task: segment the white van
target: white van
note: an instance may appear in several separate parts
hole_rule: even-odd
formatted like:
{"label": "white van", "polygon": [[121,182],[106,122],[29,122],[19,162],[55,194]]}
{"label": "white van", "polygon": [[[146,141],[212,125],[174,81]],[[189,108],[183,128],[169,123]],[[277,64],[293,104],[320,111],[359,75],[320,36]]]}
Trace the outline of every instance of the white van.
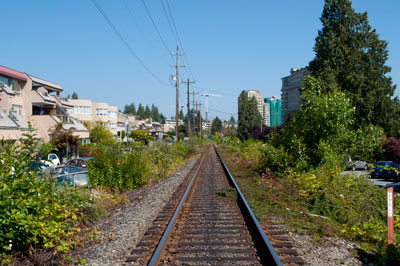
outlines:
{"label": "white van", "polygon": [[50,153],[47,158],[47,160],[43,160],[43,163],[51,167],[55,167],[60,165],[60,161],[57,155],[58,154],[52,153]]}

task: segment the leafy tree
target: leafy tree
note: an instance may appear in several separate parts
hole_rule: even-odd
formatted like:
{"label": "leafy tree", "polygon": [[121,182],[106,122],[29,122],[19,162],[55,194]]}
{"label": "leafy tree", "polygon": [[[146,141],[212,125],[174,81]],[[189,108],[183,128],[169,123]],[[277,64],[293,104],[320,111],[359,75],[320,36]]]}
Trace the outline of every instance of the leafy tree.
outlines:
{"label": "leafy tree", "polygon": [[97,123],[89,123],[87,124],[87,128],[89,132],[90,139],[92,143],[103,144],[108,144],[113,143],[114,140],[112,136],[112,132],[107,128],[105,127],[103,122],[99,121],[95,122]]}
{"label": "leafy tree", "polygon": [[365,127],[364,129],[354,130],[352,126],[354,122],[354,110],[350,101],[343,92],[336,90],[326,92],[315,78],[308,76],[303,79],[302,103],[301,107],[279,137],[280,143],[283,144],[288,154],[292,156],[293,164],[300,168],[314,167],[326,163],[337,163],[346,155],[362,154],[367,157],[374,153],[382,136],[382,131],[378,128],[371,126]]}
{"label": "leafy tree", "polygon": [[338,89],[345,91],[355,109],[355,126],[360,128],[371,124],[381,126],[388,135],[400,135],[400,105],[398,99],[392,99],[395,88],[392,84],[392,79],[386,75],[392,69],[384,64],[388,58],[387,42],[379,39],[377,33],[369,24],[366,12],[357,14],[353,9],[349,0],[326,0],[321,19],[323,27],[318,33],[314,49],[317,57],[309,63],[309,68],[313,76],[319,79],[324,90],[331,91]]}
{"label": "leafy tree", "polygon": [[78,96],[79,95],[75,92],[73,92],[72,97],[71,95],[72,99],[79,99]]}
{"label": "leafy tree", "polygon": [[137,117],[138,116],[142,118],[146,117],[145,116],[145,111],[143,105],[140,103],[138,107],[137,113]]}
{"label": "leafy tree", "polygon": [[182,108],[179,113],[179,118],[180,120],[184,120],[184,116],[185,118]]}
{"label": "leafy tree", "polygon": [[238,136],[242,141],[247,140],[250,136],[249,131],[252,126],[260,125],[262,120],[260,113],[258,112],[256,99],[254,97],[249,99],[246,91],[242,91],[239,97],[238,124]]}
{"label": "leafy tree", "polygon": [[80,142],[79,137],[74,135],[72,131],[64,129],[63,125],[62,123],[58,123],[54,128],[50,129],[50,133],[49,135],[51,139],[52,145],[56,148],[62,153],[67,156],[68,156],[67,152],[69,153],[74,148],[76,153],[77,152]]}
{"label": "leafy tree", "polygon": [[146,130],[135,130],[131,132],[130,137],[135,141],[141,143],[141,145],[146,145],[153,137],[148,134],[150,133]]}
{"label": "leafy tree", "polygon": [[400,143],[399,139],[392,137],[391,137],[382,142],[382,159],[388,161],[400,162]]}
{"label": "leafy tree", "polygon": [[221,132],[222,130],[222,122],[217,116],[212,122],[211,134],[215,134],[217,132]]}

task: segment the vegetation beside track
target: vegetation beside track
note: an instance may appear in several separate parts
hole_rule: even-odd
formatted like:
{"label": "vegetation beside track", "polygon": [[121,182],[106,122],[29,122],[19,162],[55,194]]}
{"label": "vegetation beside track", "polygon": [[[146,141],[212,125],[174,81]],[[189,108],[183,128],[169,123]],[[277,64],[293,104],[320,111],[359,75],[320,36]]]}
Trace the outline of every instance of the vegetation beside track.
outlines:
{"label": "vegetation beside track", "polygon": [[[183,164],[202,145],[202,141],[194,139],[190,141],[171,145],[164,143],[156,143],[154,151],[155,167],[152,169],[152,146],[140,145],[139,150],[135,147],[137,143],[127,147],[116,142],[92,144],[94,163],[89,166],[89,188],[73,188],[57,185],[50,175],[38,175],[30,169],[30,164],[36,160],[35,156],[44,146],[52,145],[42,143],[33,131],[24,136],[24,140],[20,140],[19,144],[4,142],[0,146],[0,211],[0,264],[42,265],[46,264],[65,265],[80,263],[85,264],[84,260],[73,261],[68,254],[70,250],[96,238],[98,232],[90,227],[99,218],[106,217],[117,207],[127,202],[126,190],[145,186],[152,181],[159,181]],[[115,148],[120,148],[119,153],[115,153]]]}
{"label": "vegetation beside track", "polygon": [[[261,142],[251,141],[241,143],[235,141],[229,144],[220,145],[218,149],[245,196],[258,219],[265,221],[271,216],[280,218],[283,223],[296,232],[312,236],[314,240],[323,241],[323,236],[334,236],[353,241],[359,245],[358,256],[363,257],[372,252],[376,255],[370,255],[369,260],[382,265],[399,259],[400,235],[395,234],[395,243],[391,250],[387,251],[386,191],[370,184],[366,177],[356,177],[352,175],[340,175],[340,170],[323,165],[307,172],[297,172],[293,170],[289,170],[277,175],[270,171],[265,172],[260,175],[258,164],[264,150],[269,146]],[[395,232],[400,232],[400,199],[395,197],[394,217]]]}

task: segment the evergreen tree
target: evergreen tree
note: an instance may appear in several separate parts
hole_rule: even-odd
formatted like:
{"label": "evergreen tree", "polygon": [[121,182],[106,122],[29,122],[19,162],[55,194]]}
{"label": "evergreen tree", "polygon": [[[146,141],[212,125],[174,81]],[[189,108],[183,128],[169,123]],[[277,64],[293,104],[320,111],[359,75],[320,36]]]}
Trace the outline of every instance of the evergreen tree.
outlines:
{"label": "evergreen tree", "polygon": [[260,113],[258,112],[256,99],[253,97],[249,99],[246,91],[242,91],[239,97],[238,120],[238,136],[242,141],[247,140],[250,136],[249,131],[252,126],[257,126],[261,124],[262,118]]}
{"label": "evergreen tree", "polygon": [[217,116],[212,122],[211,134],[215,134],[217,132],[221,132],[222,130],[222,122]]}
{"label": "evergreen tree", "polygon": [[160,114],[157,107],[152,104],[151,110],[152,116],[151,116],[153,120],[153,121],[160,122],[161,120]]}
{"label": "evergreen tree", "polygon": [[136,108],[134,103],[131,103],[131,105],[130,110],[131,108],[130,113],[133,115],[137,115]]}
{"label": "evergreen tree", "polygon": [[146,105],[144,113],[144,118],[147,118],[145,119],[150,118],[152,117],[152,115],[151,111],[148,105]]}
{"label": "evergreen tree", "polygon": [[161,112],[160,117],[160,122],[161,124],[165,124],[166,122],[166,118]]}
{"label": "evergreen tree", "polygon": [[321,19],[323,27],[318,33],[314,49],[316,56],[314,60],[310,62],[309,68],[313,76],[319,80],[323,88],[331,91],[338,89],[344,90],[355,108],[356,116],[356,127],[363,127],[371,123],[383,127],[388,135],[399,135],[400,124],[399,120],[400,106],[397,98],[392,99],[395,88],[392,84],[392,78],[385,76],[392,69],[384,64],[388,58],[387,41],[379,40],[377,32],[368,24],[367,13],[356,13],[351,6],[351,0],[326,0]]}
{"label": "evergreen tree", "polygon": [[184,120],[185,117],[182,108],[179,113],[179,118],[180,120]]}
{"label": "evergreen tree", "polygon": [[76,92],[73,92],[72,97],[71,95],[72,99],[78,99],[78,96]]}
{"label": "evergreen tree", "polygon": [[145,112],[143,105],[140,103],[138,107],[137,113],[137,117],[138,116],[142,118],[144,118]]}

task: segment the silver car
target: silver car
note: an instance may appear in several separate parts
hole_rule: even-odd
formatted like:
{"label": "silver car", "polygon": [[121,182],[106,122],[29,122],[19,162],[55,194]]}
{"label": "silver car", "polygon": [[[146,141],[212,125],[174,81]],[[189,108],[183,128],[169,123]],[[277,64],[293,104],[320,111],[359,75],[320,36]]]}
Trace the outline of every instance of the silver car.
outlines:
{"label": "silver car", "polygon": [[353,170],[360,170],[360,169],[364,170],[368,170],[369,168],[368,163],[360,158],[359,156],[351,156],[348,161],[346,165],[346,169]]}

